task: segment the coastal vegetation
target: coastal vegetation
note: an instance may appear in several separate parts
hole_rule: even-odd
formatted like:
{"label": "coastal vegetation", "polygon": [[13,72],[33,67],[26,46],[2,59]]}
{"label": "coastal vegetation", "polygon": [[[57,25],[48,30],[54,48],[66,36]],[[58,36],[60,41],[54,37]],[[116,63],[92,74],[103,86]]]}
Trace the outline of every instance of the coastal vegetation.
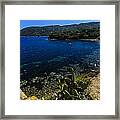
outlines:
{"label": "coastal vegetation", "polygon": [[91,22],[87,23],[74,24],[68,25],[54,25],[50,26],[38,27],[40,26],[36,27],[34,26],[21,29],[20,34],[22,36],[49,36],[47,37],[51,40],[59,39],[59,40],[76,39],[94,39],[99,40],[100,38],[100,22]]}
{"label": "coastal vegetation", "polygon": [[90,72],[84,73],[82,73],[78,75],[76,73],[76,69],[73,67],[64,67],[64,68],[60,70],[57,72],[52,72],[48,74],[46,73],[38,77],[33,78],[30,80],[29,81],[25,80],[21,80],[20,87],[22,91],[21,90],[21,94],[20,98],[23,100],[34,100],[38,99],[45,100],[99,100],[100,98],[100,90],[99,71]]}

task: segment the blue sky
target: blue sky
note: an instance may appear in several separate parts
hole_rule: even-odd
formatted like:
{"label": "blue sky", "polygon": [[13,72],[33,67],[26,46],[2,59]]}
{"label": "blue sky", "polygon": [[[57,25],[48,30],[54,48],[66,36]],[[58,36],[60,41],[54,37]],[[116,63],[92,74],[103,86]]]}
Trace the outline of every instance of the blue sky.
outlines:
{"label": "blue sky", "polygon": [[56,25],[60,25],[73,24],[78,24],[86,22],[100,22],[97,20],[20,20],[20,29],[21,29],[32,26],[43,26]]}

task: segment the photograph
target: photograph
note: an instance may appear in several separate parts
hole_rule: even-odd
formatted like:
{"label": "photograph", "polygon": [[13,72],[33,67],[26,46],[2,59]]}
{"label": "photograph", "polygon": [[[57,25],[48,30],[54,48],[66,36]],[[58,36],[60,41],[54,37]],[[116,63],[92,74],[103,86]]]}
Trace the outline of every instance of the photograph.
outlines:
{"label": "photograph", "polygon": [[100,20],[20,20],[20,100],[100,100]]}
{"label": "photograph", "polygon": [[[69,0],[65,1],[47,1],[31,1],[3,1],[2,7],[1,20],[2,29],[1,34],[1,49],[2,57],[1,62],[2,68],[1,75],[1,105],[2,111],[1,111],[3,119],[68,119],[108,119],[117,119],[119,112],[119,66],[119,18],[119,10],[120,4],[116,0],[104,1],[90,1],[84,0],[73,1]],[[11,17],[12,12],[14,15]]]}

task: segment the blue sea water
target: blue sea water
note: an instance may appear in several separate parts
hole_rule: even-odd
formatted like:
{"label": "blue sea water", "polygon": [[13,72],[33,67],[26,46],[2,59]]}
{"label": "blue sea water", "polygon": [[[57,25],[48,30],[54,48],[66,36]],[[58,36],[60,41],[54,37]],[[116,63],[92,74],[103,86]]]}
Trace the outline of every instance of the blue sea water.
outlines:
{"label": "blue sea water", "polygon": [[81,69],[86,69],[83,67],[86,67],[88,69],[93,67],[94,68],[99,69],[100,63],[100,42],[96,41],[91,41],[73,40],[48,40],[48,37],[46,36],[22,36],[20,38],[20,57],[21,79],[26,78],[31,78],[37,76],[38,76],[42,73],[46,72],[50,72],[54,71],[55,72],[56,70],[61,68],[65,66],[73,65],[77,64],[81,65]]}

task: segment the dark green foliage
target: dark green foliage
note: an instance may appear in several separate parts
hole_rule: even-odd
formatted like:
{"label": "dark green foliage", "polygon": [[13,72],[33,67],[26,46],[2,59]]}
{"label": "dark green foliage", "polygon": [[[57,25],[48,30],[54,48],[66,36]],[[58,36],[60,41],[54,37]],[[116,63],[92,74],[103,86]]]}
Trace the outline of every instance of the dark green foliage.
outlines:
{"label": "dark green foliage", "polygon": [[98,22],[92,22],[88,23],[83,23],[79,24],[67,25],[62,26],[56,25],[51,26],[37,27],[28,27],[21,30],[20,33],[21,36],[48,36],[49,39],[57,39],[61,40],[70,39],[100,39],[100,23]]}
{"label": "dark green foliage", "polygon": [[78,76],[75,75],[75,71],[73,67],[66,67],[67,73],[71,74],[72,76],[73,77],[69,78],[65,75],[63,75],[59,73],[55,73],[51,72],[50,74],[45,73],[42,77],[37,77],[30,80],[32,82],[28,82],[24,80],[21,80],[21,89],[27,96],[28,97],[34,96],[38,98],[38,99],[53,100],[81,100],[91,99],[91,97],[85,91],[90,84],[91,82],[89,78],[90,74],[82,74]]}

